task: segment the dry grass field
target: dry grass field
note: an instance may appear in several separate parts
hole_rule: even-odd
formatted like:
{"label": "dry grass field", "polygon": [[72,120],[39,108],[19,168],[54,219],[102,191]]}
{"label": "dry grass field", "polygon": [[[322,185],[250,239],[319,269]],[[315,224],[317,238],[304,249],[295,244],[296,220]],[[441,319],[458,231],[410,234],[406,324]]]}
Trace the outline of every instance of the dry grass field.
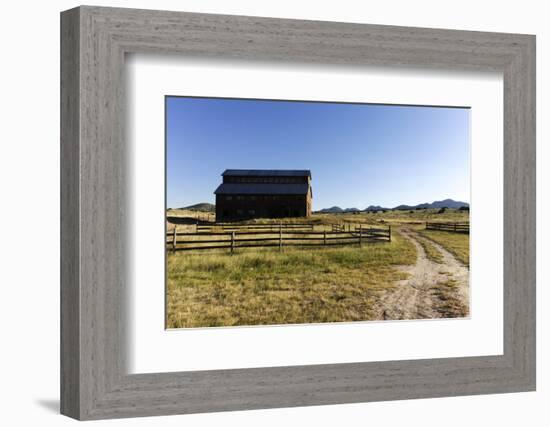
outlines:
{"label": "dry grass field", "polygon": [[444,259],[443,256],[440,251],[438,251],[436,247],[428,240],[422,239],[420,239],[419,242],[423,248],[425,252],[428,259],[436,263],[441,264],[442,264]]}
{"label": "dry grass field", "polygon": [[377,317],[375,300],[378,292],[392,286],[395,281],[407,277],[393,266],[414,264],[416,254],[413,245],[396,235],[392,243],[325,249],[286,249],[281,253],[271,250],[245,250],[232,256],[226,253],[206,254],[170,254],[167,261],[168,275],[168,328],[188,327],[302,323],[308,323],[367,320]]}
{"label": "dry grass field", "polygon": [[430,240],[441,245],[461,261],[464,265],[469,266],[469,244],[470,240],[468,234],[431,230],[419,230],[420,234]]}
{"label": "dry grass field", "polygon": [[418,210],[388,210],[385,212],[380,211],[376,212],[355,214],[351,213],[339,214],[314,214],[313,217],[320,220],[335,221],[333,220],[345,221],[375,223],[383,222],[393,224],[425,223],[426,221],[433,222],[465,222],[469,221],[469,212],[455,209],[447,209],[442,213],[438,213],[440,209],[422,209]]}
{"label": "dry grass field", "polygon": [[[318,229],[328,228],[330,224],[392,225],[392,242],[315,248],[287,247],[281,253],[277,249],[265,248],[238,249],[232,256],[227,250],[167,253],[167,328],[173,328],[336,322],[343,322],[382,319],[401,319],[466,316],[469,312],[464,295],[464,271],[459,272],[450,257],[455,256],[467,265],[468,255],[468,235],[422,230],[422,221],[468,221],[468,212],[450,210],[438,215],[435,210],[390,212],[373,214],[316,214],[308,220]],[[195,225],[178,219],[178,229],[192,230]],[[427,272],[418,270],[419,264],[431,275],[430,283],[417,283]],[[187,213],[170,211],[169,215],[178,214],[185,219]],[[305,222],[301,219],[283,219],[284,222]],[[271,220],[256,220],[251,223],[269,223]]]}

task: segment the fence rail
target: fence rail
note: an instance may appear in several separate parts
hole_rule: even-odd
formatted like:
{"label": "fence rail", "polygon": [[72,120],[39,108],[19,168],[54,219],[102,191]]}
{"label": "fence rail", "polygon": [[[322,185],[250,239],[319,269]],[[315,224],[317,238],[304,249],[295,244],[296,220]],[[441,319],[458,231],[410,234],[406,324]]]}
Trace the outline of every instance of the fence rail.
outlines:
{"label": "fence rail", "polygon": [[261,231],[255,230],[251,231],[245,230],[241,231],[229,230],[214,232],[178,232],[177,227],[166,235],[166,241],[167,249],[174,252],[179,251],[227,249],[233,253],[236,249],[245,248],[270,247],[278,247],[280,251],[284,246],[325,246],[358,244],[360,247],[363,243],[386,242],[391,242],[391,227],[385,228],[371,228],[360,225],[349,227],[349,231],[309,231],[289,229],[278,225],[278,230],[268,229]]}
{"label": "fence rail", "polygon": [[218,223],[216,224],[197,224],[196,227],[197,232],[210,232],[214,230],[234,231],[249,230],[267,230],[274,231],[282,228],[286,230],[314,230],[314,224],[310,223],[306,224],[296,223],[263,224],[244,224]]}
{"label": "fence rail", "polygon": [[426,230],[433,230],[453,232],[460,233],[470,233],[470,227],[469,223],[465,222],[426,222]]}

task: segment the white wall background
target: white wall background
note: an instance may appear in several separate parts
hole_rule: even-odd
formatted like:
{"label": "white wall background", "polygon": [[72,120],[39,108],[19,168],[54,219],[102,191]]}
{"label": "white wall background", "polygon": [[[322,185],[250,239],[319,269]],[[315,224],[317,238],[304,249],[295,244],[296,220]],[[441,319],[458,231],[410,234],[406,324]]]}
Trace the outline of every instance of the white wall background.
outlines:
{"label": "white wall background", "polygon": [[[64,426],[74,422],[58,414],[59,349],[59,11],[77,6],[77,1],[47,1],[7,2],[3,3],[1,24],[2,56],[0,87],[0,201],[0,324],[2,329],[0,359],[3,370],[0,379],[0,424],[11,426],[25,425]],[[371,2],[342,0],[335,2],[284,0],[257,1],[251,0],[196,0],[118,1],[94,1],[97,5],[175,10],[368,23],[527,33],[537,34],[538,114],[538,309],[538,392],[526,393],[298,408],[108,421],[110,425],[130,426],[161,425],[216,426],[345,425],[364,424],[390,426],[405,424],[409,426],[465,426],[483,424],[503,426],[545,426],[550,424],[550,373],[547,362],[550,337],[547,327],[549,315],[545,307],[550,293],[543,285],[549,282],[550,275],[543,267],[548,255],[549,228],[543,221],[549,210],[548,185],[549,172],[540,166],[549,162],[549,148],[542,143],[549,138],[549,126],[543,120],[550,115],[548,80],[550,73],[550,28],[544,2],[532,0],[514,1],[471,1],[449,2],[424,0]]]}

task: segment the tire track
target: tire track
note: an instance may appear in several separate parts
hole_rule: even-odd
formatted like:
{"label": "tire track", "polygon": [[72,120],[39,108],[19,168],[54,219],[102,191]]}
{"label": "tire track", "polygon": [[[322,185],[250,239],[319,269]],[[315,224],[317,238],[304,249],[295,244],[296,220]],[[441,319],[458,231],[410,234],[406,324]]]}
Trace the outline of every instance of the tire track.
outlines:
{"label": "tire track", "polygon": [[419,241],[424,238],[408,228],[400,230],[401,235],[415,246],[417,253],[417,260],[414,266],[400,266],[400,270],[409,274],[409,278],[397,282],[395,289],[389,290],[381,296],[379,302],[380,306],[378,315],[379,319],[390,320],[421,319],[451,317],[462,317],[469,314],[469,269],[460,262],[449,252],[440,245],[432,241],[428,241],[442,256],[444,261],[440,264],[431,261]]}

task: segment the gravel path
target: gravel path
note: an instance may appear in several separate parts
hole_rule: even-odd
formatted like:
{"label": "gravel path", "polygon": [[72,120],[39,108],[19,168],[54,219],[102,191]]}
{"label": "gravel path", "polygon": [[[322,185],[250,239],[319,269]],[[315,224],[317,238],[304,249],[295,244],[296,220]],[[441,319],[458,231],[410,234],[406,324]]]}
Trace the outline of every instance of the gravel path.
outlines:
{"label": "gravel path", "polygon": [[[397,288],[387,292],[380,297],[380,304],[379,317],[384,320],[397,319],[417,319],[467,316],[469,304],[469,269],[460,262],[449,252],[440,245],[432,241],[426,241],[435,247],[443,256],[443,260],[441,264],[431,261],[427,256],[419,240],[425,239],[410,229],[402,229],[401,235],[415,245],[417,252],[417,261],[415,265],[399,267],[410,276],[407,279],[397,282]],[[451,280],[452,286],[448,285]]]}

